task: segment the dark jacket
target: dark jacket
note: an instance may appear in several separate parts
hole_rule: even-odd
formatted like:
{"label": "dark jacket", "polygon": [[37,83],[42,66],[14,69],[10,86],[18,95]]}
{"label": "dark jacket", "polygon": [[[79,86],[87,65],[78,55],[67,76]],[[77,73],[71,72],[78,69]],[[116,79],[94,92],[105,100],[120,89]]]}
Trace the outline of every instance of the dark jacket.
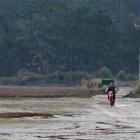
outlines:
{"label": "dark jacket", "polygon": [[116,87],[114,86],[109,86],[106,90],[106,92],[113,91],[114,95],[116,92]]}

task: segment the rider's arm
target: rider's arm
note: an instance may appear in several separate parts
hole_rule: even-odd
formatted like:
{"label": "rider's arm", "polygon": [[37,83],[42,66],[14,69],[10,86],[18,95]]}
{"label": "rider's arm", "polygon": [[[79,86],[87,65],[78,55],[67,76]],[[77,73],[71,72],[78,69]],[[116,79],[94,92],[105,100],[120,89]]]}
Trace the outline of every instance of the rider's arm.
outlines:
{"label": "rider's arm", "polygon": [[118,90],[115,86],[115,94]]}
{"label": "rider's arm", "polygon": [[106,88],[105,90],[106,94],[108,92],[108,88]]}

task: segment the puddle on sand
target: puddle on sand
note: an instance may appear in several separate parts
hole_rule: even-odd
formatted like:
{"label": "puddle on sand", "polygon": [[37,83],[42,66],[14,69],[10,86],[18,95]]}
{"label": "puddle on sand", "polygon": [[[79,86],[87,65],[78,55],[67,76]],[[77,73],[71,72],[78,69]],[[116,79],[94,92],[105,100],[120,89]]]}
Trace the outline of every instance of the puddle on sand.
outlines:
{"label": "puddle on sand", "polygon": [[117,104],[114,106],[119,107],[123,107],[128,106],[130,105],[124,104]]}

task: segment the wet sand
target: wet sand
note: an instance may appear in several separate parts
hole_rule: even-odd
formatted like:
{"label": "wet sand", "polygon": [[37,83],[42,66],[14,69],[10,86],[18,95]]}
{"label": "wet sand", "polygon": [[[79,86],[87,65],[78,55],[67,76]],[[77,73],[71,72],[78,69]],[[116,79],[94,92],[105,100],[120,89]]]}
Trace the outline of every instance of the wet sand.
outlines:
{"label": "wet sand", "polygon": [[0,113],[5,112],[34,112],[38,113],[43,112],[47,112],[55,116],[52,118],[44,118],[40,116],[34,117],[29,117],[6,119],[0,119],[0,140],[24,140],[28,139],[33,140],[58,140],[62,139],[71,140],[107,140],[105,139],[114,140],[139,140],[140,134],[140,114],[139,110],[140,106],[140,98],[136,99],[128,98],[122,98],[122,95],[128,92],[129,88],[121,88],[118,93],[116,103],[114,107],[110,106],[105,95],[97,95],[90,98],[56,98],[50,99],[43,98],[29,99],[25,98],[15,99],[10,99],[0,100]]}

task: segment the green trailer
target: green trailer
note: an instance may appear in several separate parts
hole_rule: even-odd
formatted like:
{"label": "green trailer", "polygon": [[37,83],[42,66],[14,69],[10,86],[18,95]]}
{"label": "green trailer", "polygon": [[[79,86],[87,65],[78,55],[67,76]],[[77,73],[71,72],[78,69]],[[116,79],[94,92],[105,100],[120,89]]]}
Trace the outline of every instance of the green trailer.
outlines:
{"label": "green trailer", "polygon": [[102,86],[107,85],[109,85],[111,83],[115,84],[115,81],[112,79],[103,79],[102,82]]}

